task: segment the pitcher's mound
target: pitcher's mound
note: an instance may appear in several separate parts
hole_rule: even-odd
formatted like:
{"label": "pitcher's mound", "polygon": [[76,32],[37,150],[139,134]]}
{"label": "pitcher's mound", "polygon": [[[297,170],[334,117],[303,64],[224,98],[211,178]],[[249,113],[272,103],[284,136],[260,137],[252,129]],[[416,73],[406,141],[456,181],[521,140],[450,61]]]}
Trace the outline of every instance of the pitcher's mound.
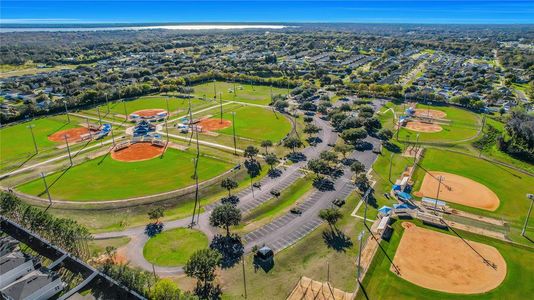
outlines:
{"label": "pitcher's mound", "polygon": [[413,131],[427,133],[433,133],[442,131],[442,127],[438,124],[426,123],[418,121],[408,121],[405,127],[406,128]]}
{"label": "pitcher's mound", "polygon": [[79,128],[75,128],[63,130],[56,132],[49,136],[48,137],[49,140],[55,142],[65,142],[65,137],[63,136],[67,135],[67,138],[68,142],[73,142],[81,140],[80,136],[86,134],[90,132],[90,130],[84,127],[77,127]]}
{"label": "pitcher's mound", "polygon": [[487,292],[499,286],[506,277],[507,269],[505,260],[496,248],[484,244],[462,239],[458,237],[411,225],[403,226],[405,229],[393,260],[393,262],[400,271],[400,277],[422,287],[449,293],[468,294],[474,294]]}
{"label": "pitcher's mound", "polygon": [[432,171],[425,175],[420,189],[416,195],[422,197],[424,196],[434,198],[436,197],[439,183],[439,176],[442,176],[442,181],[440,188],[439,199],[450,202],[491,211],[495,211],[499,207],[500,201],[498,197],[494,192],[484,185],[468,178],[450,173]]}
{"label": "pitcher's mound", "polygon": [[111,157],[117,161],[130,162],[135,162],[149,160],[157,157],[161,155],[164,151],[164,147],[155,146],[149,143],[135,143],[126,148],[117,151],[113,150],[111,153]]}
{"label": "pitcher's mound", "polygon": [[211,118],[209,119],[205,119],[200,121],[199,124],[202,128],[203,131],[215,131],[227,128],[231,126],[232,122],[228,120],[222,119],[221,123],[221,119]]}

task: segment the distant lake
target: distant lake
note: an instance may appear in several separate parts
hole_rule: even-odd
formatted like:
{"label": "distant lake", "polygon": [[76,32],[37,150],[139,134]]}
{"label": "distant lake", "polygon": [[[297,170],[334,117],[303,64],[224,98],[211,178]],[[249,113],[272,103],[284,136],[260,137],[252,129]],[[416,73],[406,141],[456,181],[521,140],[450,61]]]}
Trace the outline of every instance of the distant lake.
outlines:
{"label": "distant lake", "polygon": [[249,25],[245,24],[235,25],[201,24],[203,25],[170,25],[148,26],[114,26],[96,27],[98,26],[84,27],[36,27],[0,28],[0,33],[15,32],[38,32],[42,31],[51,32],[62,32],[85,31],[99,31],[122,30],[149,30],[153,29],[176,30],[186,30],[190,31],[195,30],[234,30],[257,29],[282,29],[288,27],[284,25]]}

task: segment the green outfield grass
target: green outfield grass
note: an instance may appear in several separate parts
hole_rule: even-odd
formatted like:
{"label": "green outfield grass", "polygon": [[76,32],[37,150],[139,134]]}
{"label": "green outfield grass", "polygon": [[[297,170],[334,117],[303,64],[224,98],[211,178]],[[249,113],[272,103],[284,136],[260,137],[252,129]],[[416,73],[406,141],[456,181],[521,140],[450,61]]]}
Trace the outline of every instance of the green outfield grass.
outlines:
{"label": "green outfield grass", "polygon": [[[209,82],[194,86],[194,93],[196,97],[201,98],[214,99],[215,89],[217,94],[217,100],[219,97],[219,93],[221,93],[223,100],[230,101],[238,101],[265,105],[271,102],[271,86],[254,85],[238,83],[235,84],[237,88],[237,96],[232,92],[229,91],[234,89],[234,83],[228,82],[218,82]],[[272,92],[273,96],[281,94],[287,95],[287,90],[273,87]]]}
{"label": "green outfield grass", "polygon": [[66,115],[60,115],[58,116],[44,117],[27,122],[5,127],[0,130],[0,136],[1,140],[0,147],[0,156],[3,162],[14,159],[20,159],[26,157],[35,153],[34,146],[31,133],[28,127],[30,125],[34,126],[33,130],[37,146],[40,152],[54,147],[59,144],[48,140],[48,136],[58,131],[77,127],[82,120],[71,116],[71,122],[68,124]]}
{"label": "green outfield grass", "polygon": [[[380,250],[376,254],[363,282],[364,287],[367,294],[367,299],[482,299],[523,299],[527,295],[534,293],[534,285],[531,284],[534,277],[534,264],[530,263],[534,260],[534,249],[504,242],[457,230],[462,237],[469,240],[486,244],[497,248],[507,263],[507,275],[502,284],[495,289],[486,293],[469,295],[444,293],[420,287],[399,277],[390,270],[390,262]],[[385,241],[381,243],[388,256],[393,259],[404,229],[400,226],[403,221],[397,221],[392,225],[394,232],[389,242]],[[449,234],[453,233],[422,225],[420,222],[414,222],[419,226]],[[361,290],[356,299],[366,299]]]}
{"label": "green outfield grass", "polygon": [[[119,199],[160,193],[185,187],[194,184],[192,177],[194,169],[193,160],[194,154],[173,149],[168,149],[163,158],[156,158],[151,160],[138,162],[122,162],[113,160],[110,156],[100,157],[73,167],[64,171],[59,171],[46,177],[50,188],[50,192],[53,198],[76,201],[93,201]],[[220,174],[234,166],[232,163],[208,157],[201,157],[198,170],[200,181],[209,179]],[[18,186],[17,189],[24,193],[46,197],[43,193],[44,189],[42,180],[38,179]]]}
{"label": "green outfield grass", "polygon": [[165,231],[149,239],[143,249],[143,256],[150,262],[159,266],[180,266],[185,265],[190,256],[196,251],[208,247],[208,239],[204,234],[199,231],[185,228],[178,228],[166,231]]}
{"label": "green outfield grass", "polygon": [[[109,103],[110,111],[111,115],[115,114],[124,115],[124,105],[128,115],[136,111],[146,109],[162,109],[167,110],[167,100],[165,95],[155,95],[153,96],[146,96],[124,101],[125,105],[123,103],[123,101],[114,101]],[[172,112],[181,111],[184,115],[188,110],[189,104],[189,100],[170,96],[168,101],[169,105],[169,110]],[[193,111],[205,107],[217,104],[197,99],[191,99],[191,104]],[[102,117],[106,117],[107,109],[107,105],[104,103],[100,105],[100,110]],[[87,111],[93,115],[97,113],[96,108],[93,108]]]}
{"label": "green outfield grass", "polygon": [[[500,200],[500,206],[496,211],[491,212],[451,203],[448,205],[478,214],[488,215],[520,225],[524,220],[528,207],[529,203],[526,199],[526,193],[531,193],[534,185],[534,178],[530,176],[502,166],[477,158],[453,152],[435,149],[427,149],[424,154],[424,157],[420,163],[426,170],[448,172],[466,177],[476,181],[484,185],[496,193]],[[418,191],[425,174],[424,170],[418,168],[413,178],[416,183],[414,187],[414,191]]]}

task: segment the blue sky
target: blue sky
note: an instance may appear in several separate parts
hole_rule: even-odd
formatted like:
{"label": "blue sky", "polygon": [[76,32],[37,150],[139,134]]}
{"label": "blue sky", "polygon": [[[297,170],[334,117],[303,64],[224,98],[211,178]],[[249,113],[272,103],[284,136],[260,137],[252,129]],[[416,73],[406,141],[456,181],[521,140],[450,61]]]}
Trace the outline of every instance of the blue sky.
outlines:
{"label": "blue sky", "polygon": [[122,23],[177,22],[345,22],[368,23],[423,23],[488,24],[534,24],[534,1],[410,1],[355,1],[193,1],[168,0],[164,1],[131,1],[126,0],[86,1],[77,0],[63,1],[33,1],[19,0],[15,1],[1,0],[0,18],[2,23]]}

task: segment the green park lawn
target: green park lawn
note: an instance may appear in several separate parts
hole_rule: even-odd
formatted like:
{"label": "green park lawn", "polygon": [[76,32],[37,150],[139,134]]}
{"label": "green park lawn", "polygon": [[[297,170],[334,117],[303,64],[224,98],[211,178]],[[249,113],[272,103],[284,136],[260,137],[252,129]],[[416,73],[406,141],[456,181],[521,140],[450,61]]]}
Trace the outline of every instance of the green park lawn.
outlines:
{"label": "green park lawn", "polygon": [[[192,177],[194,171],[193,154],[169,148],[161,160],[159,157],[147,161],[133,162],[125,162],[115,161],[109,156],[94,159],[68,169],[51,174],[46,177],[52,198],[76,201],[100,201],[116,199],[123,199],[132,197],[150,195],[182,188],[194,184]],[[198,169],[200,181],[206,180],[221,174],[231,168],[234,164],[209,157],[201,157]],[[18,190],[25,193],[45,197],[42,180],[36,180],[17,186]]]}
{"label": "green park lawn", "polygon": [[[268,139],[276,143],[286,136],[291,130],[291,123],[285,116],[277,112],[273,112],[272,110],[259,107],[249,106],[240,106],[226,107],[223,106],[223,119],[232,121],[232,116],[231,111],[235,112],[235,128],[237,136],[254,140],[259,141]],[[218,131],[217,132],[227,135],[233,135],[233,130],[232,126]],[[213,118],[217,118],[221,116],[218,110],[215,110],[210,112],[213,114]]]}
{"label": "green park lawn", "polygon": [[185,228],[176,228],[161,233],[149,239],[143,249],[143,255],[148,261],[156,265],[169,267],[172,266],[183,266],[194,252],[208,247],[208,240],[206,236],[199,231]]}
{"label": "green park lawn", "polygon": [[[435,106],[419,104],[415,107],[419,109],[424,109],[426,108],[443,111],[447,114],[445,118],[452,121],[452,123],[448,125],[440,125],[443,129],[442,131],[433,133],[426,133],[413,131],[403,127],[399,134],[399,139],[403,141],[408,141],[415,142],[417,134],[419,134],[419,141],[422,142],[436,143],[445,142],[457,142],[475,137],[477,134],[481,126],[480,118],[474,113],[463,109],[451,106]],[[403,108],[401,104],[399,108]]]}
{"label": "green park lawn", "polygon": [[[428,171],[440,171],[447,172],[463,176],[476,181],[484,185],[496,193],[500,200],[500,205],[497,211],[491,212],[450,203],[451,206],[479,214],[489,215],[499,219],[503,219],[517,225],[522,224],[528,209],[529,203],[526,198],[526,193],[532,193],[532,188],[534,185],[534,178],[518,171],[477,158],[453,152],[435,149],[426,149],[420,165]],[[414,191],[418,191],[426,172],[420,168],[418,168],[413,178],[416,183],[414,187]]]}
{"label": "green park lawn", "polygon": [[36,143],[40,152],[48,150],[58,144],[48,140],[48,136],[58,131],[76,127],[82,121],[71,116],[71,123],[68,123],[66,115],[60,115],[36,119],[31,121],[5,127],[0,130],[0,156],[2,161],[16,160],[25,158],[35,153],[31,132],[28,126],[32,124]]}
{"label": "green park lawn", "polygon": [[[380,249],[376,254],[363,282],[367,297],[360,291],[356,299],[456,299],[521,299],[530,294],[534,294],[534,285],[531,284],[534,277],[534,264],[530,263],[534,260],[534,249],[500,241],[461,231],[457,231],[463,238],[495,247],[505,259],[507,266],[507,275],[501,285],[488,293],[467,295],[461,294],[453,294],[435,291],[415,285],[399,277],[390,270],[390,262]],[[403,221],[397,221],[392,225],[394,232],[389,242],[383,240],[381,244],[388,256],[393,259],[404,229],[400,226]],[[415,222],[419,226],[449,234],[453,233],[425,226],[419,222]]]}
{"label": "green park lawn", "polygon": [[[222,82],[219,81],[215,82],[209,82],[194,86],[194,93],[196,97],[201,98],[213,99],[216,89],[217,99],[221,93],[223,101],[238,101],[266,105],[271,102],[271,86],[254,85],[238,83],[235,83],[237,90],[237,95],[230,91],[234,89],[234,83],[228,82]],[[273,96],[282,94],[286,95],[288,90],[274,87],[273,86],[272,91]]]}

